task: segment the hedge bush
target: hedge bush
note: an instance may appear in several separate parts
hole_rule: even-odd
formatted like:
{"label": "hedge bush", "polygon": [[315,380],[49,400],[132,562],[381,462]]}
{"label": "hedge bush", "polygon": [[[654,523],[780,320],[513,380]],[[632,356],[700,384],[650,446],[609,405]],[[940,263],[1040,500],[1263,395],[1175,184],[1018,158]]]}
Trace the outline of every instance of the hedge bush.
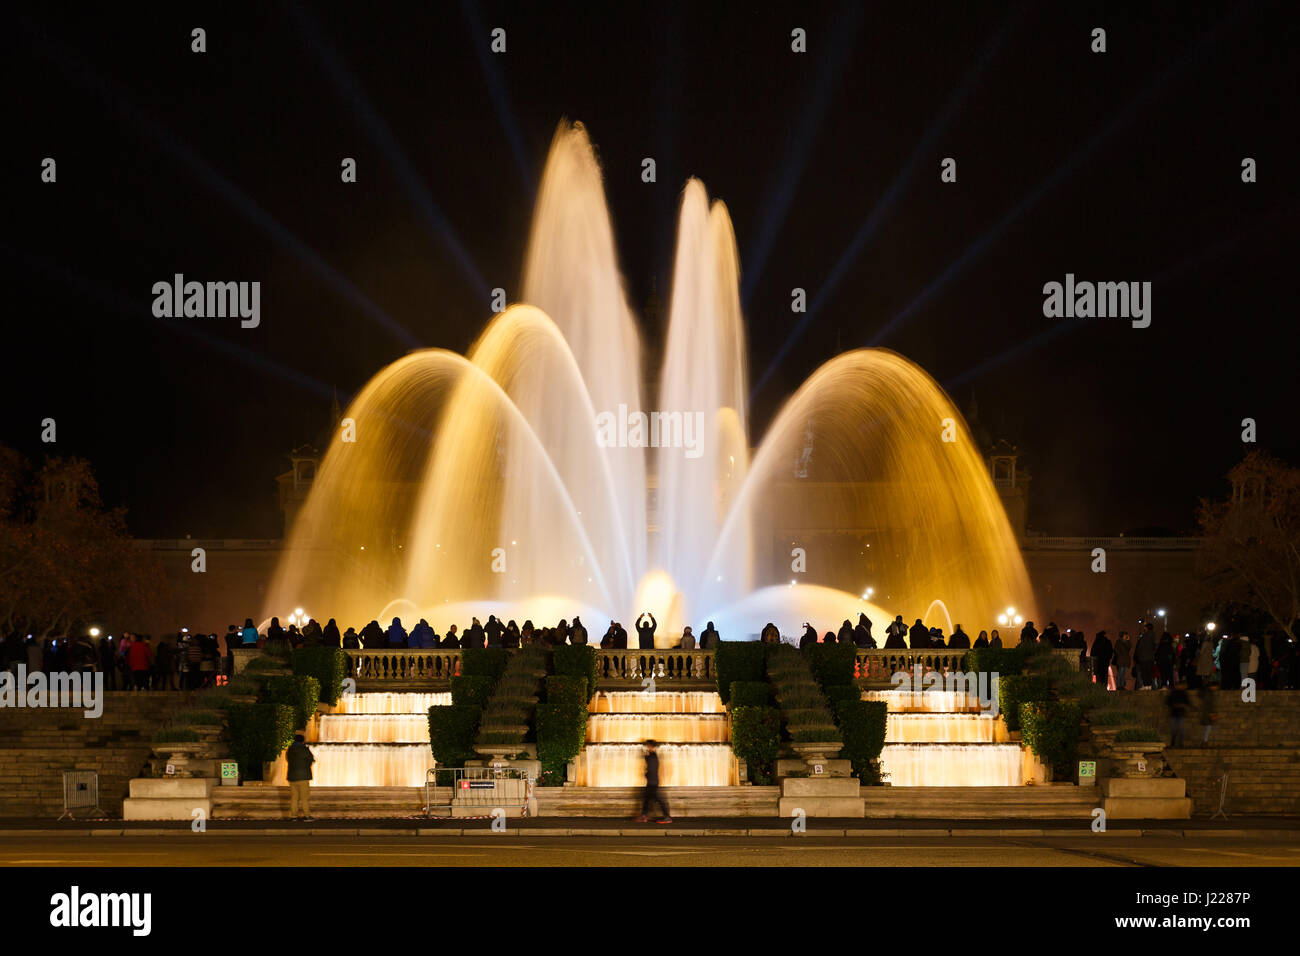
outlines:
{"label": "hedge bush", "polygon": [[852,684],[827,686],[824,690],[825,695],[833,711],[840,701],[862,701],[862,693],[860,688]]}
{"label": "hedge bush", "polygon": [[850,761],[855,775],[865,783],[873,784],[879,781],[875,762],[879,759],[886,737],[888,716],[886,703],[882,701],[865,701],[854,699],[840,699],[833,705],[843,741],[841,757]]}
{"label": "hedge bush", "polygon": [[509,661],[509,654],[504,648],[464,648],[461,652],[461,674],[471,676],[486,676],[492,679],[493,685],[501,677]]}
{"label": "hedge bush", "polygon": [[291,660],[293,672],[297,676],[312,676],[319,682],[320,702],[333,706],[337,704],[342,692],[344,680],[349,676],[349,659],[341,648],[321,647],[305,647],[294,651]]}
{"label": "hedge bush", "polygon": [[1155,730],[1143,727],[1126,727],[1118,732],[1115,739],[1116,743],[1132,742],[1136,743],[1157,742],[1162,742],[1162,736]]}
{"label": "hedge bush", "polygon": [[473,746],[482,714],[482,708],[471,705],[454,705],[448,706],[434,706],[429,709],[429,728],[431,747],[434,758],[439,766],[462,767],[466,760],[476,756]]}
{"label": "hedge bush", "polygon": [[481,710],[486,704],[491,695],[495,682],[492,677],[485,675],[460,675],[449,678],[453,705],[476,707]]}
{"label": "hedge bush", "polygon": [[827,644],[819,643],[806,646],[802,650],[814,678],[823,690],[828,687],[849,684],[855,679],[855,670],[857,647],[851,644]]}
{"label": "hedge bush", "polygon": [[997,674],[1004,678],[1010,675],[1018,675],[1022,673],[1030,644],[1007,648],[974,648],[966,653],[966,669],[971,672]]}
{"label": "hedge bush", "polygon": [[561,786],[565,780],[567,764],[577,756],[585,742],[587,722],[586,699],[578,699],[570,693],[561,693],[554,699],[549,699],[550,689],[548,685],[548,700],[536,709],[536,732],[538,756],[542,766],[538,782],[541,786]]}
{"label": "hedge bush", "polygon": [[547,703],[558,703],[563,702],[570,707],[577,707],[585,712],[590,696],[587,691],[588,685],[586,678],[582,676],[564,675],[546,677],[545,684],[545,695]]}
{"label": "hedge bush", "polygon": [[556,675],[585,679],[588,695],[594,695],[597,681],[597,658],[596,649],[589,645],[572,646],[562,645],[554,648],[552,660],[552,669]]}
{"label": "hedge bush", "polygon": [[240,775],[243,780],[261,780],[263,776],[263,764],[275,761],[293,739],[295,718],[294,708],[286,703],[264,702],[252,704],[233,704],[227,708],[228,727],[231,753],[238,762]]}
{"label": "hedge bush", "polygon": [[320,686],[315,677],[283,675],[268,678],[264,687],[264,697],[267,702],[289,705],[292,709],[295,728],[305,728],[310,718],[314,715],[319,701]]}
{"label": "hedge bush", "polygon": [[1091,724],[1099,726],[1122,726],[1139,723],[1137,711],[1121,709],[1101,709],[1089,715],[1089,720]]}
{"label": "hedge bush", "polygon": [[1035,675],[1013,674],[999,677],[999,708],[1009,731],[1020,731],[1020,704],[1024,702],[1045,701],[1050,697],[1050,683],[1046,677]]}
{"label": "hedge bush", "polygon": [[1024,742],[1041,761],[1050,767],[1055,778],[1061,780],[1070,778],[1074,771],[1082,709],[1075,701],[1024,701],[1019,706],[1019,722]]}
{"label": "hedge bush", "polygon": [[761,642],[724,641],[719,642],[714,654],[714,671],[720,696],[724,704],[729,702],[729,696],[732,684],[736,682],[761,682],[766,680],[766,664],[769,645]]}
{"label": "hedge bush", "polygon": [[770,685],[765,682],[757,681],[734,681],[730,687],[729,702],[731,707],[746,706],[764,707],[768,706],[770,697]]}
{"label": "hedge bush", "polygon": [[190,727],[182,726],[166,726],[153,733],[152,740],[158,743],[175,743],[198,742],[200,738],[198,733]]}
{"label": "hedge bush", "polygon": [[756,785],[770,785],[774,782],[775,762],[779,746],[780,728],[780,717],[776,708],[761,706],[735,706],[731,713],[731,725],[732,745],[734,753],[747,764],[749,781]]}

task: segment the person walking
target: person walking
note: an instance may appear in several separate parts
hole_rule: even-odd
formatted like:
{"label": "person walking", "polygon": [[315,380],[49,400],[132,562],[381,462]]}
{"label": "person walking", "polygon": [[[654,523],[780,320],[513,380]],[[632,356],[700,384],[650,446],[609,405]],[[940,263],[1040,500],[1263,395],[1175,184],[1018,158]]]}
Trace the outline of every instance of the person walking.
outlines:
{"label": "person walking", "polygon": [[311,820],[310,801],[310,786],[312,778],[312,765],[316,759],[305,743],[303,734],[295,734],[294,741],[286,751],[287,774],[290,790],[290,815],[297,819]]}
{"label": "person walking", "polygon": [[1189,706],[1189,696],[1181,683],[1169,688],[1166,703],[1169,710],[1170,720],[1171,748],[1181,748],[1185,746],[1184,735],[1185,716]]}
{"label": "person walking", "polygon": [[1199,694],[1200,723],[1202,728],[1201,748],[1208,747],[1213,725],[1218,717],[1214,711],[1215,691],[1212,683],[1204,681]]}
{"label": "person walking", "polygon": [[663,824],[672,823],[669,808],[659,788],[659,759],[657,755],[657,744],[654,739],[645,740],[645,785],[641,810],[636,822],[647,822],[649,809],[653,801],[663,813],[658,822]]}

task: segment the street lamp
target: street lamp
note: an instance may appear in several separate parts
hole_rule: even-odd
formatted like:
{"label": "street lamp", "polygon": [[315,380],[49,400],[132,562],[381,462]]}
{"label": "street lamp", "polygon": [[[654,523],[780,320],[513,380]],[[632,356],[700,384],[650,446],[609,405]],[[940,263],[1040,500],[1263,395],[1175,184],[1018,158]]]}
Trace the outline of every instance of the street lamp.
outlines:
{"label": "street lamp", "polygon": [[1211,621],[1206,623],[1205,628],[1208,633],[1213,634],[1217,626],[1215,622]]}
{"label": "street lamp", "polygon": [[98,627],[91,627],[89,630],[89,634],[92,638],[96,638],[100,635],[101,631]]}
{"label": "street lamp", "polygon": [[1162,619],[1162,631],[1168,630],[1168,622],[1165,609],[1157,609],[1156,615]]}

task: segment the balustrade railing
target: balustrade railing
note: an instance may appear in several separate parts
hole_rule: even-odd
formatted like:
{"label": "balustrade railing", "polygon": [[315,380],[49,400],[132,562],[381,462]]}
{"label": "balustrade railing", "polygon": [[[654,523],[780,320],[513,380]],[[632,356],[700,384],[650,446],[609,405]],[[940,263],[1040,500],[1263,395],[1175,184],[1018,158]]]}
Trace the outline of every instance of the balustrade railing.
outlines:
{"label": "balustrade railing", "polygon": [[445,682],[460,672],[460,651],[455,649],[400,649],[366,650],[344,649],[350,663],[350,675],[358,681],[427,682]]}
{"label": "balustrade railing", "polygon": [[597,649],[597,681],[605,683],[624,683],[640,685],[642,681],[651,678],[657,683],[705,682],[714,680],[714,651],[708,650],[649,649]]}

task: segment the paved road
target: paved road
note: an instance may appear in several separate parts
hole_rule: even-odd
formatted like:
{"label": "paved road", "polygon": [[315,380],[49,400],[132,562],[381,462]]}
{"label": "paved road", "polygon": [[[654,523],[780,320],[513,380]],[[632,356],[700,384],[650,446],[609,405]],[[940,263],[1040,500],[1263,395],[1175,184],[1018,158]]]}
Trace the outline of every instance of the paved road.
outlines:
{"label": "paved road", "polygon": [[1099,836],[1094,838],[910,837],[879,838],[763,837],[536,837],[513,835],[462,837],[225,835],[210,833],[160,836],[6,836],[0,839],[0,866],[332,866],[942,866],[1121,867],[1144,866],[1300,866],[1300,846],[1257,839]]}

